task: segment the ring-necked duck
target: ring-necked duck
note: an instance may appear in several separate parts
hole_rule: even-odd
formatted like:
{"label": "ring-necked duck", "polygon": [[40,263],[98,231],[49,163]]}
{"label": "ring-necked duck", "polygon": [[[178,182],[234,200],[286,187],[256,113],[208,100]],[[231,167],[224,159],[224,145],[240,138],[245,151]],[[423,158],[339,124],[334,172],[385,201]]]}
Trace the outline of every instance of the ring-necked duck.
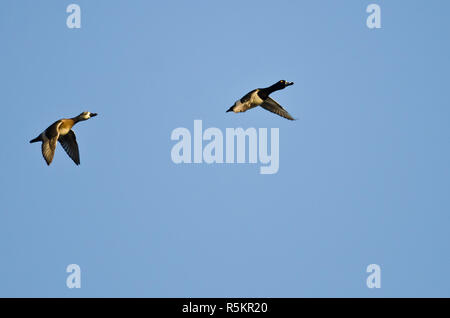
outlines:
{"label": "ring-necked duck", "polygon": [[236,113],[240,112],[244,112],[248,110],[257,106],[260,106],[269,111],[290,120],[294,120],[294,118],[280,105],[269,96],[269,95],[275,91],[283,89],[286,87],[295,84],[292,82],[288,82],[284,80],[281,80],[266,88],[259,88],[251,91],[237,101],[236,101],[234,105],[227,110],[227,112],[232,111]]}

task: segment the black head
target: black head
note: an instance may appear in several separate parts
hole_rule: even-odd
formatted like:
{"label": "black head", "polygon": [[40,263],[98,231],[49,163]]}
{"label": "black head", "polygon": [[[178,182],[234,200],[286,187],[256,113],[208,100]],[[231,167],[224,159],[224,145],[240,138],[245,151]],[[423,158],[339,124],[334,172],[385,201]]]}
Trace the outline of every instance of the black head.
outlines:
{"label": "black head", "polygon": [[270,94],[275,91],[281,90],[288,86],[295,84],[292,82],[288,82],[284,80],[281,80],[277,82],[269,87],[259,90],[261,91],[257,94],[263,99],[264,99]]}
{"label": "black head", "polygon": [[273,85],[275,85],[281,89],[285,88],[286,87],[295,84],[292,82],[288,82],[284,80],[282,80],[278,81],[278,82]]}
{"label": "black head", "polygon": [[272,93],[276,91],[284,89],[286,87],[295,84],[292,82],[288,82],[284,80],[281,80],[268,87],[260,89],[259,90],[258,94],[260,98],[265,99]]}

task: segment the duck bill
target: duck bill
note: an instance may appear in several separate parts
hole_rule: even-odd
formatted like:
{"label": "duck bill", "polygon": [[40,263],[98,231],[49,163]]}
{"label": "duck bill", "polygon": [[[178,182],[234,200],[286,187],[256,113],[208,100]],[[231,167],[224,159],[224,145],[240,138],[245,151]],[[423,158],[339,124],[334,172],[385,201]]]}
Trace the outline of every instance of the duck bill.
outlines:
{"label": "duck bill", "polygon": [[294,82],[293,82],[286,82],[286,84],[284,85],[289,86],[294,84]]}
{"label": "duck bill", "polygon": [[92,113],[91,112],[90,117],[94,117],[98,115],[97,113]]}

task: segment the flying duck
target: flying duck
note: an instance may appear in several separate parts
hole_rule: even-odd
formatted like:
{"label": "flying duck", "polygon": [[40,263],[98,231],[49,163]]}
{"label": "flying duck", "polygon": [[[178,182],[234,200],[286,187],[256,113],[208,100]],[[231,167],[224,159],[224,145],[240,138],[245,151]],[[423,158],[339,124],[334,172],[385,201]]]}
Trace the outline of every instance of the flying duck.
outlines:
{"label": "flying duck", "polygon": [[228,112],[232,111],[236,113],[240,112],[244,112],[254,107],[259,106],[271,112],[290,120],[295,120],[285,109],[269,96],[269,95],[275,91],[283,89],[286,87],[295,84],[292,82],[288,82],[284,80],[281,80],[266,88],[259,88],[251,91],[237,101],[226,111]]}
{"label": "flying duck", "polygon": [[63,148],[76,165],[80,165],[79,150],[75,134],[71,128],[78,122],[87,120],[98,115],[96,113],[84,112],[75,117],[67,119],[61,119],[55,122],[44,131],[37,137],[31,140],[30,143],[42,141],[42,154],[47,164],[50,165],[54,156],[57,142],[58,140]]}

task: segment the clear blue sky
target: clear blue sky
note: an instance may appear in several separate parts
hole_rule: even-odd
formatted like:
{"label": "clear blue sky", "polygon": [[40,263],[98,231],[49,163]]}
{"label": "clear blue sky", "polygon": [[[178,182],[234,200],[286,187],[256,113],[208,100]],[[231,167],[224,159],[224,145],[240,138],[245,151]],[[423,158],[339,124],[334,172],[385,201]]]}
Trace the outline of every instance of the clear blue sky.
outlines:
{"label": "clear blue sky", "polygon": [[[0,93],[2,141],[0,191],[0,296],[81,297],[101,296],[148,297],[335,297],[450,296],[450,193],[450,107],[449,1],[245,1],[85,1],[4,1],[0,4]],[[280,170],[274,175],[259,175],[259,164],[175,165],[171,160],[171,131],[179,126],[193,130],[194,119],[202,119],[204,127],[280,128]],[[59,145],[52,165],[47,167],[40,153],[40,145],[27,143],[56,119],[75,116],[86,109],[100,115],[75,127],[81,154],[81,166],[75,166]],[[291,122],[258,108],[243,114],[224,113],[233,102],[251,89],[267,86],[282,78],[296,83],[272,96],[299,120]],[[366,6],[372,2],[382,5],[382,30],[369,30],[366,26]],[[82,29],[76,30],[66,28],[66,6],[76,2],[82,9]],[[82,269],[82,289],[67,289],[65,266],[75,263]],[[366,288],[366,266],[373,263],[381,265],[382,287],[376,290]]]}

